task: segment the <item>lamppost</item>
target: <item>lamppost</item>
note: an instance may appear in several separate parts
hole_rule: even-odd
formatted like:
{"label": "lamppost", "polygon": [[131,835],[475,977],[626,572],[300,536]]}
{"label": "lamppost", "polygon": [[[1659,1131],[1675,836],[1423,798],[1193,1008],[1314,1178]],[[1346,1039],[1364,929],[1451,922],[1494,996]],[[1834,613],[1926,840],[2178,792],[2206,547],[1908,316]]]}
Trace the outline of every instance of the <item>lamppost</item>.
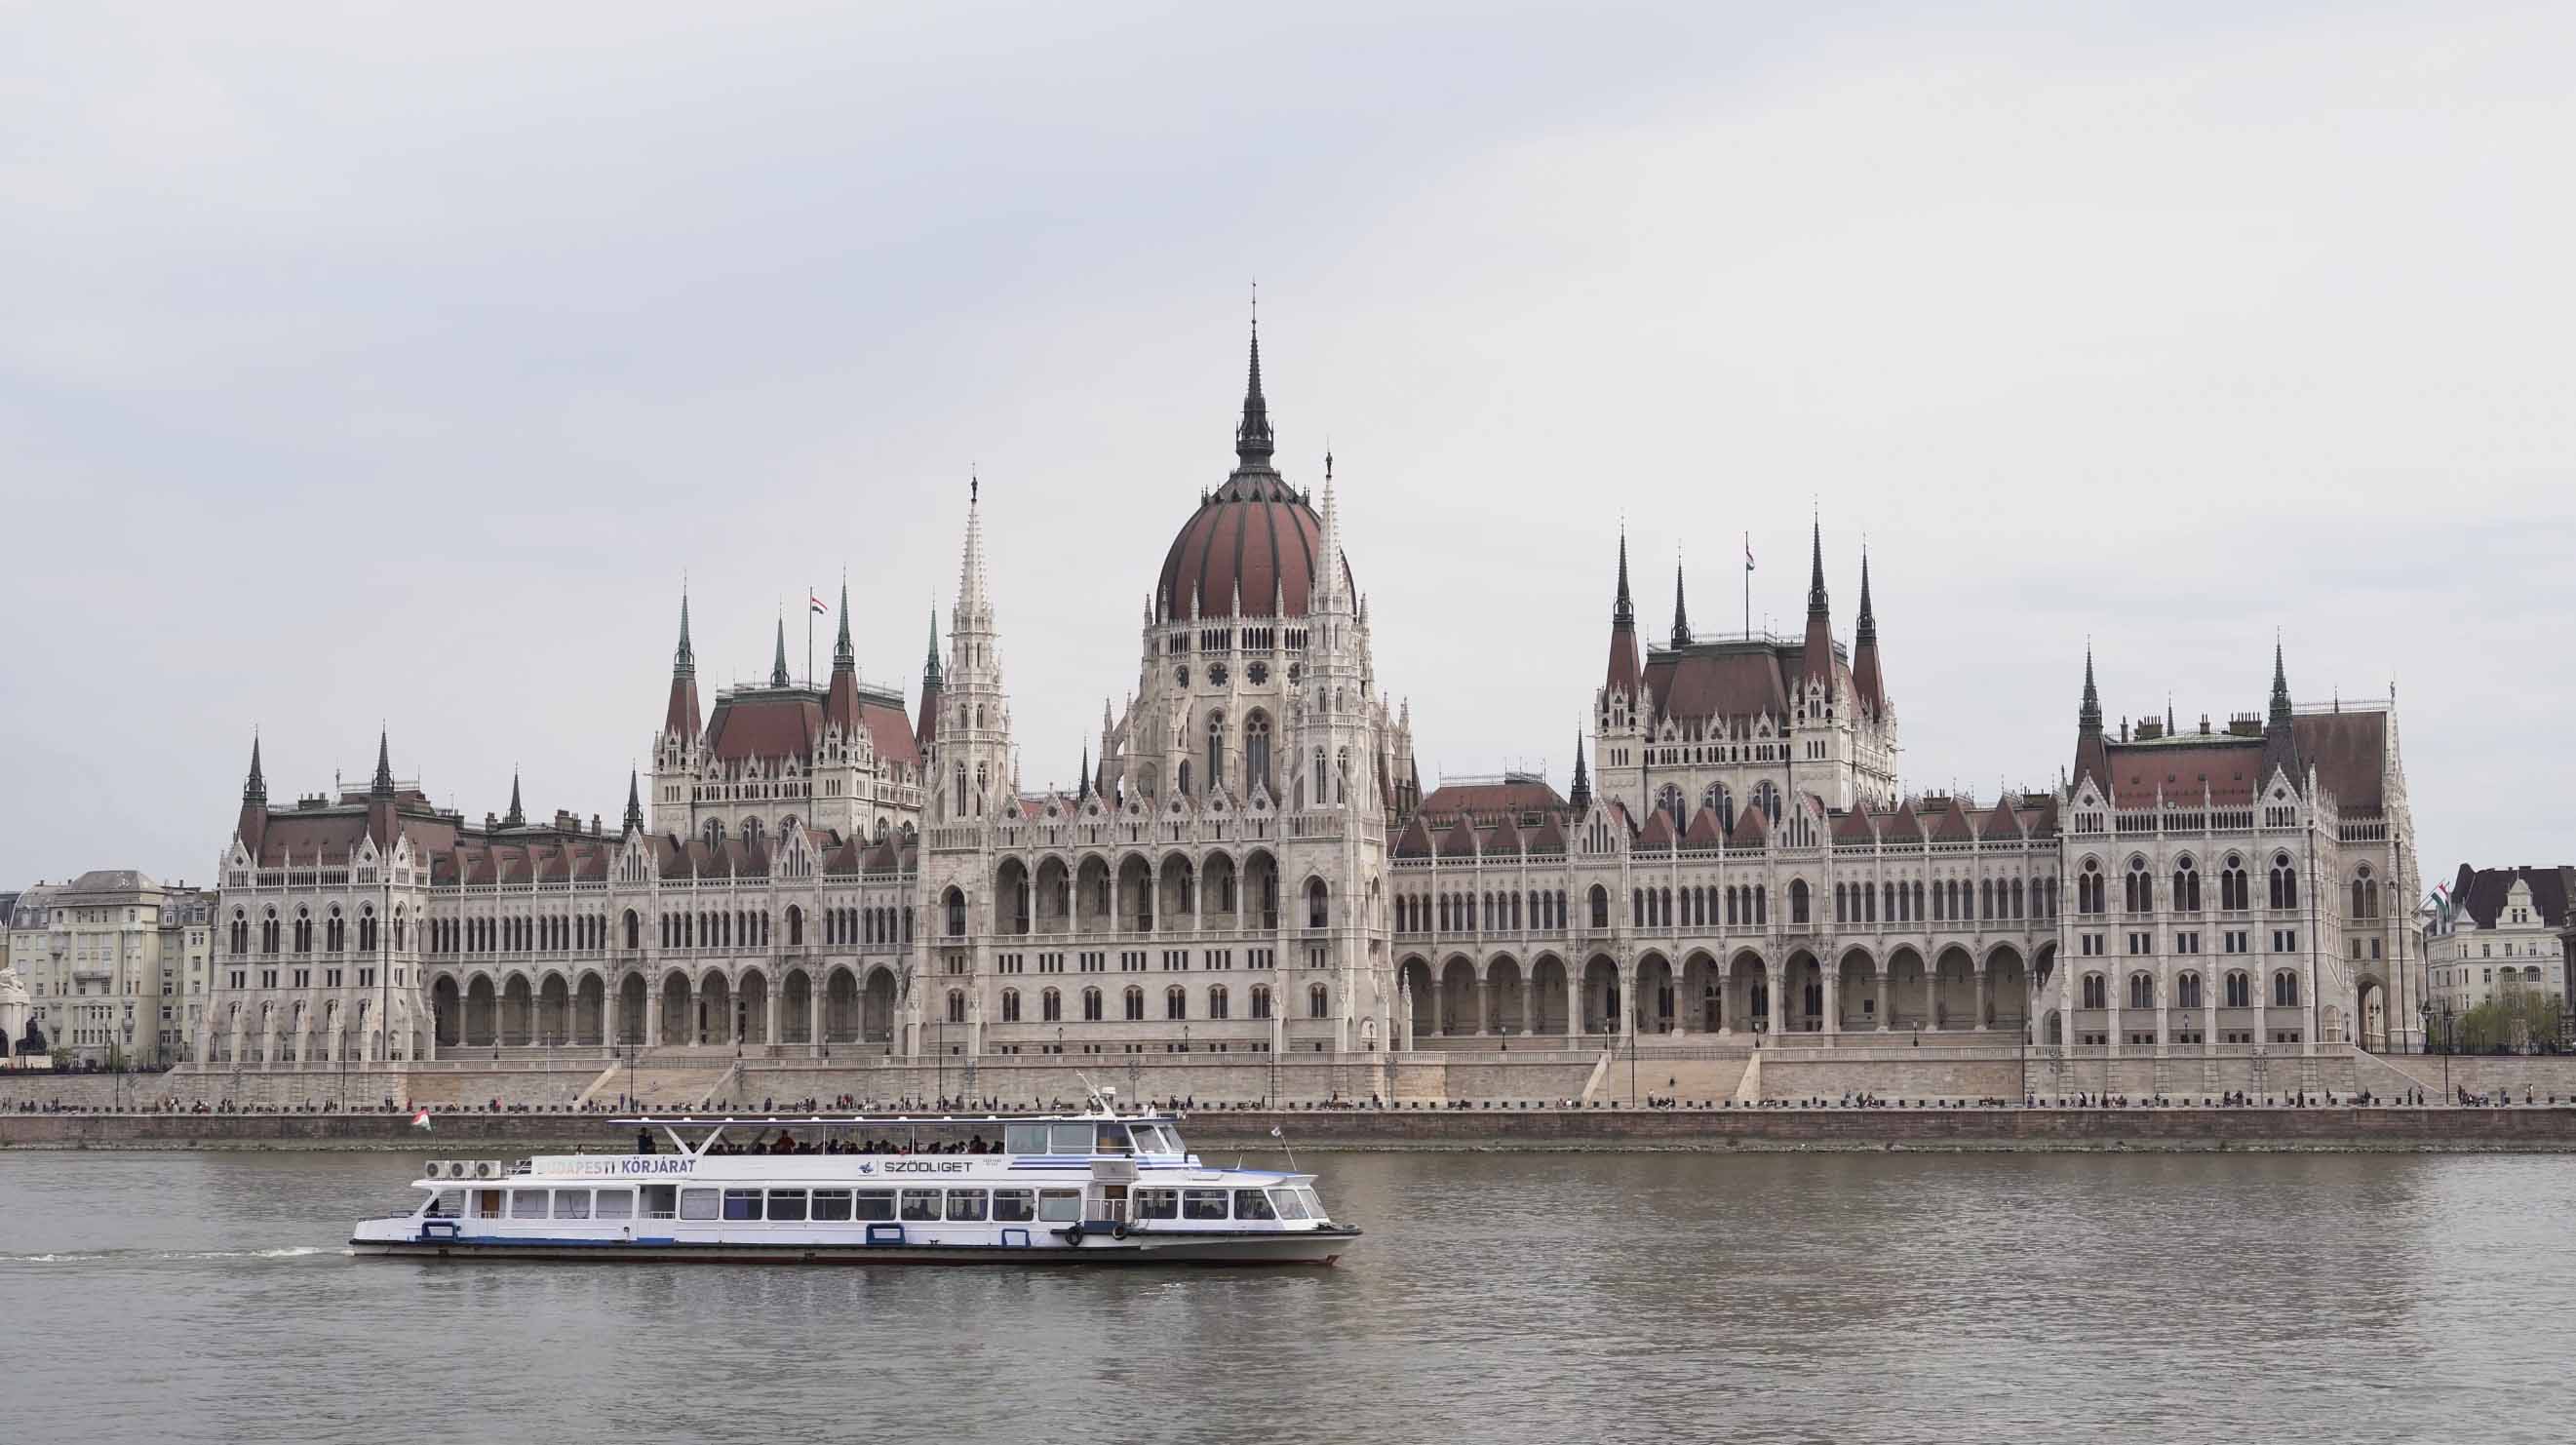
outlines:
{"label": "lamppost", "polygon": [[2443,1005],[2445,1082],[2444,1092],[2446,1105],[2456,1101],[2451,1082],[2451,1055],[2455,1050],[2455,1015],[2452,1002],[2446,998]]}
{"label": "lamppost", "polygon": [[343,1114],[348,1111],[347,1098],[347,1070],[349,1042],[349,1031],[345,1026],[341,1031],[336,1050],[339,1076],[340,1110]]}

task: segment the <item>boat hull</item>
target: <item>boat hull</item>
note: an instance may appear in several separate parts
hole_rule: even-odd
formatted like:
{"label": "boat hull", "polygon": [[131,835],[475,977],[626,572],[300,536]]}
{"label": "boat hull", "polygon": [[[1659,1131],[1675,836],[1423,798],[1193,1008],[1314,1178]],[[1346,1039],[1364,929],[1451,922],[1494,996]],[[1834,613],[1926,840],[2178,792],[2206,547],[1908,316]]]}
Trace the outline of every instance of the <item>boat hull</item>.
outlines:
{"label": "boat hull", "polygon": [[1331,1265],[1359,1239],[1357,1228],[1308,1231],[1155,1236],[1144,1232],[1125,1239],[1091,1238],[1078,1245],[1018,1245],[840,1244],[795,1242],[515,1240],[499,1236],[393,1240],[354,1238],[348,1244],[358,1256],[469,1260],[475,1259],[613,1263],[662,1262],[740,1264],[911,1264],[1220,1266]]}

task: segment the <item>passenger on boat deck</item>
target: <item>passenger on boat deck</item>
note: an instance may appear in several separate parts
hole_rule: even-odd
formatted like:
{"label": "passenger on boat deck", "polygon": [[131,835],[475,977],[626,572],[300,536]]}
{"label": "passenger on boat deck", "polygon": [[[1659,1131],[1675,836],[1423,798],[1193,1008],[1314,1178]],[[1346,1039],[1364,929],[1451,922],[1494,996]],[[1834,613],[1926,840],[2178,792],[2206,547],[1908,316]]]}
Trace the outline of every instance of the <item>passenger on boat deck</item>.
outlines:
{"label": "passenger on boat deck", "polygon": [[652,1138],[648,1128],[639,1128],[637,1139],[637,1153],[650,1155],[655,1152]]}
{"label": "passenger on boat deck", "polygon": [[965,1152],[972,1154],[982,1154],[986,1152],[986,1145],[981,1135],[979,1131],[970,1138]]}

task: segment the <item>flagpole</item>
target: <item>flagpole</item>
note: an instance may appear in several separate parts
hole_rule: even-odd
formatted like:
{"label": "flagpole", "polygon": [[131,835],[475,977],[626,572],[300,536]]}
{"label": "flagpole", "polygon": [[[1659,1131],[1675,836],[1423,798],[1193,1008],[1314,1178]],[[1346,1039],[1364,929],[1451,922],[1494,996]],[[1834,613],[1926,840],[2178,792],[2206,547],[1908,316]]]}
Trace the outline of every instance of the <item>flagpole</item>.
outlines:
{"label": "flagpole", "polygon": [[1753,567],[1749,544],[1749,530],[1744,535],[1744,551],[1745,563],[1743,579],[1744,597],[1744,616],[1745,636],[1749,642],[1751,636],[1749,594],[1750,584],[1750,577]]}
{"label": "flagpole", "polygon": [[815,599],[815,592],[809,582],[809,605],[807,611],[808,650],[808,668],[806,681],[809,687],[814,676],[813,657],[813,630],[815,613],[812,605]]}

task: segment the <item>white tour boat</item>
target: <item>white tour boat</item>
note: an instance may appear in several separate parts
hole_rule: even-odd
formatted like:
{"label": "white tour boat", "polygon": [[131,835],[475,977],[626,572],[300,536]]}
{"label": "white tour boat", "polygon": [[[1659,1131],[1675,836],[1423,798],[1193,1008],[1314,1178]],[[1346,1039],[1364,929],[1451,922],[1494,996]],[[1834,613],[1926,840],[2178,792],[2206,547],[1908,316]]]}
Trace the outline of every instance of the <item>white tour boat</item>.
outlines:
{"label": "white tour boat", "polygon": [[1208,1166],[1182,1146],[1177,1113],[1119,1113],[1105,1088],[1080,1115],[635,1117],[615,1122],[639,1130],[635,1153],[552,1155],[517,1161],[433,1160],[415,1186],[427,1196],[411,1213],[360,1221],[349,1243],[357,1254],[451,1258],[727,1262],[1050,1262],[1180,1264],[1334,1263],[1361,1231],[1330,1221],[1310,1174]]}

